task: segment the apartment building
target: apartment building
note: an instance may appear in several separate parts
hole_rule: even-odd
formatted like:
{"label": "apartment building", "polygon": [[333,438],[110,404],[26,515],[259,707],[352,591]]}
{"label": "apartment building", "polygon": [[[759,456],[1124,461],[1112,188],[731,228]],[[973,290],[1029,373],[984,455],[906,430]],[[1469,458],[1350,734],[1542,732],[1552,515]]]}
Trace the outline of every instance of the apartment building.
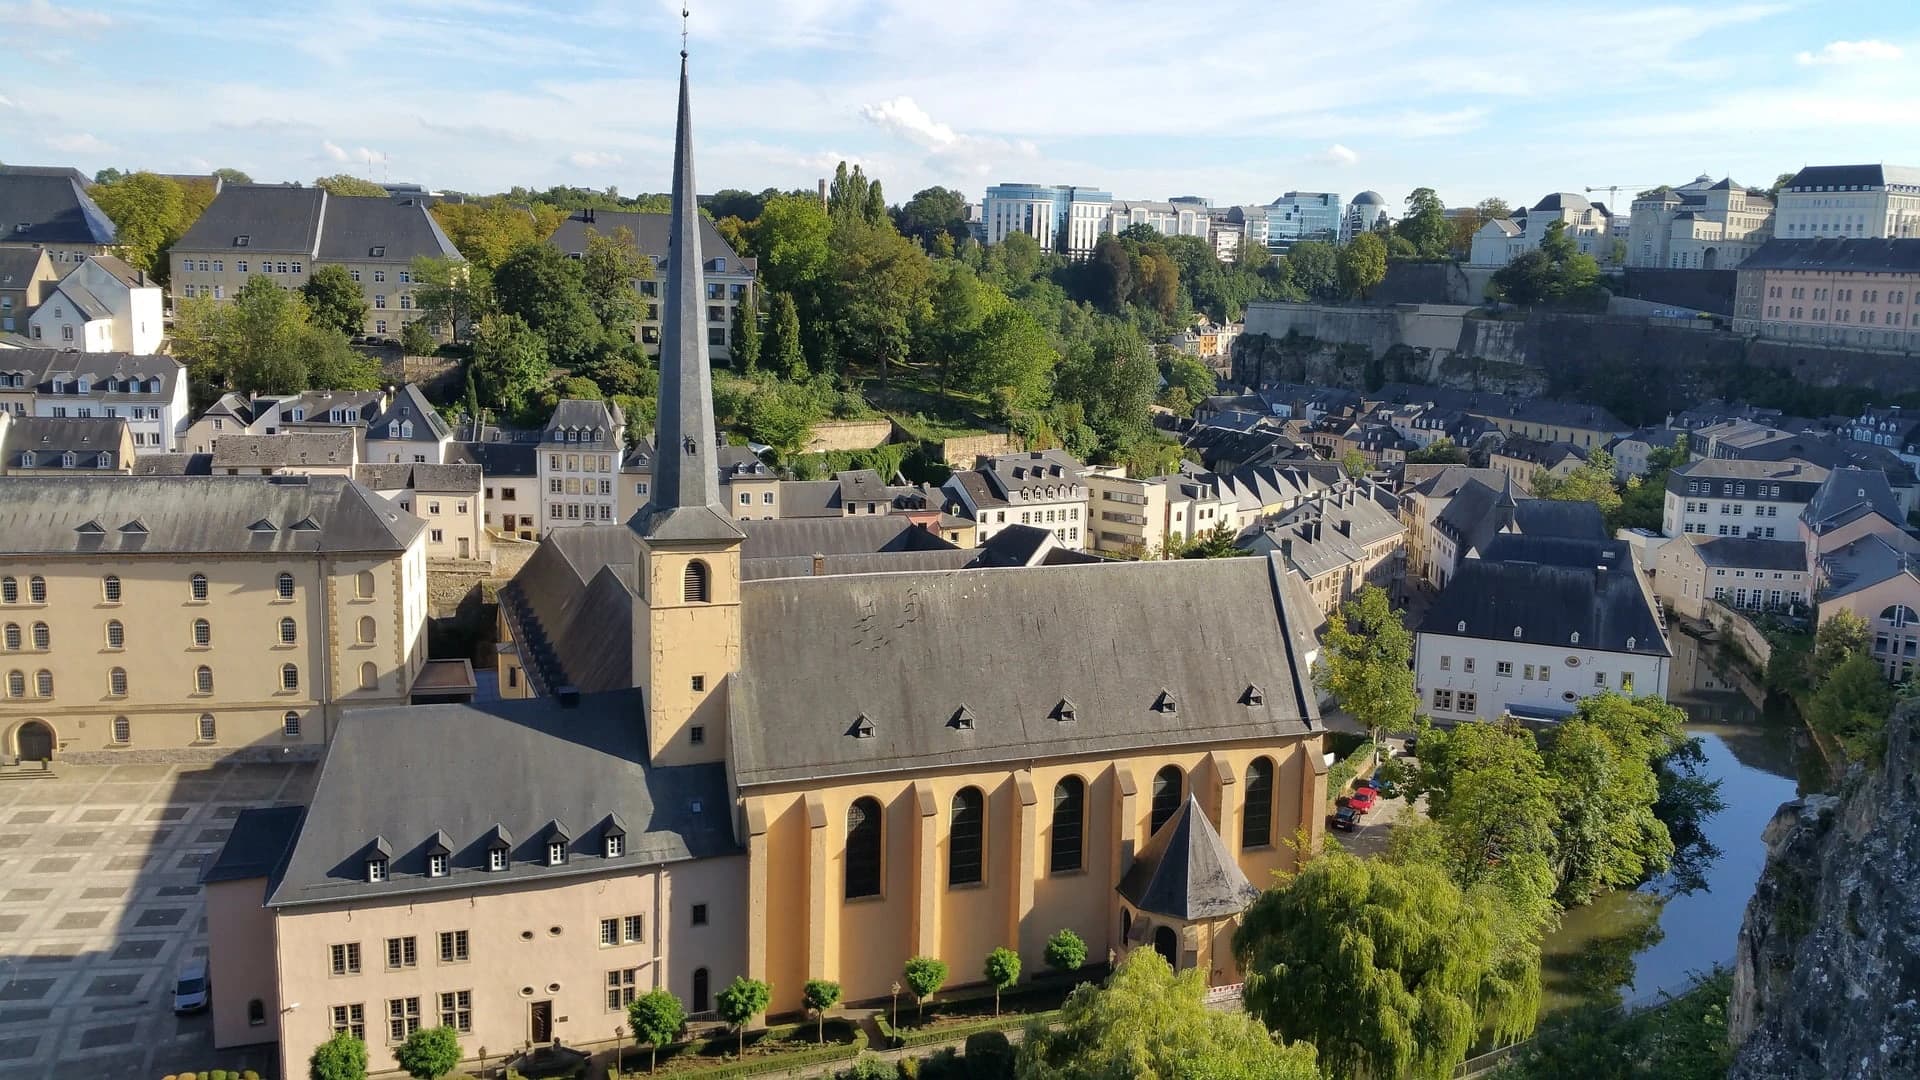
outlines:
{"label": "apartment building", "polygon": [[91,256],[111,254],[117,240],[117,227],[88,194],[92,182],[76,168],[0,165],[0,208],[6,219],[0,222],[0,249],[44,249],[59,273]]}
{"label": "apartment building", "polygon": [[537,454],[537,472],[544,508],[543,531],[584,524],[614,522],[620,499],[616,489],[623,452],[624,422],[617,409],[604,401],[569,399],[560,401],[541,434]]}
{"label": "apartment building", "polygon": [[368,463],[357,466],[352,473],[360,484],[395,503],[401,510],[422,520],[426,529],[426,556],[431,560],[467,560],[485,557],[487,551],[485,478],[478,464]]}
{"label": "apartment building", "polygon": [[124,418],[69,418],[17,417],[9,411],[0,410],[0,475],[96,475],[101,472],[129,473],[136,456],[127,422]]}
{"label": "apartment building", "polygon": [[380,406],[365,422],[365,461],[375,463],[442,464],[446,462],[453,436],[452,429],[416,385],[406,383],[383,396]]}
{"label": "apartment building", "polygon": [[1670,470],[1663,502],[1662,533],[1672,538],[1687,535],[1765,539],[1787,539],[1797,534],[1795,522],[1828,475],[1827,469],[1800,461],[1782,462],[1706,458]]}
{"label": "apartment building", "polygon": [[[661,285],[670,272],[669,214],[586,209],[573,212],[546,241],[575,260],[584,257],[589,239],[596,235],[622,240],[647,261],[652,275],[634,282],[643,306],[634,337],[654,356],[659,353],[661,320]],[[744,305],[753,310],[757,273],[756,260],[740,256],[704,215],[700,220],[700,256],[704,264],[704,328],[713,360],[730,361],[733,330],[738,311]]]}
{"label": "apartment building", "polygon": [[49,347],[95,353],[115,352],[148,355],[158,351],[164,338],[162,289],[145,275],[114,256],[90,256],[68,271],[27,319],[28,338]]}
{"label": "apartment building", "polygon": [[1249,535],[1240,546],[1257,554],[1275,554],[1301,580],[1323,618],[1330,617],[1363,588],[1374,585],[1397,597],[1403,569],[1406,528],[1393,510],[1393,496],[1370,482],[1358,481],[1316,494]]}
{"label": "apartment building", "polygon": [[0,246],[0,334],[12,334],[26,338],[28,315],[37,308],[61,278],[46,250],[38,247],[14,247]]}
{"label": "apartment building", "polygon": [[539,539],[544,533],[542,510],[545,504],[542,491],[539,445],[532,442],[487,442],[457,443],[450,449],[449,463],[472,463],[478,465],[482,471],[481,528],[504,536],[530,541]]}
{"label": "apartment building", "polygon": [[1565,442],[1545,441],[1516,436],[1507,438],[1489,454],[1488,465],[1510,479],[1515,490],[1531,496],[1535,476],[1542,473],[1555,478],[1564,478],[1585,464],[1588,456],[1581,448]]}
{"label": "apartment building", "polygon": [[1110,213],[1114,202],[1112,193],[1086,187],[1013,183],[992,185],[985,190],[980,210],[987,245],[999,244],[1012,233],[1023,233],[1034,239],[1044,251],[1061,251],[1077,259],[1090,255],[1098,238],[1108,230]]}
{"label": "apartment building", "polygon": [[1895,239],[1841,238],[1769,241],[1740,267],[1736,284],[1734,331],[1770,338],[1863,348],[1908,351],[1920,349],[1920,236]]}
{"label": "apartment building", "polygon": [[413,260],[422,257],[457,259],[461,256],[419,198],[335,197],[322,188],[258,184],[225,184],[203,214],[170,249],[170,286],[176,298],[231,299],[247,281],[260,276],[288,288],[300,288],[320,265],[341,265],[361,287],[369,310],[360,332],[380,338],[396,338],[402,325],[419,317],[414,301]]}
{"label": "apartment building", "polygon": [[1782,186],[1778,194],[1777,225],[1773,234],[1782,239],[1799,240],[1819,238],[1920,238],[1920,169],[1879,164],[1805,166]]}
{"label": "apartment building", "polygon": [[426,583],[423,527],[417,519],[345,477],[164,477],[101,475],[76,484],[66,477],[0,476],[0,752],[22,758],[193,760],[310,755],[319,750],[347,705],[403,705],[425,660]]}
{"label": "apartment building", "polygon": [[974,469],[954,472],[943,487],[952,500],[948,510],[977,522],[977,540],[983,544],[1008,523],[1030,525],[1051,530],[1062,545],[1071,549],[1084,549],[1091,539],[1088,515],[1088,488],[1083,477],[1085,466],[1066,452],[1057,449],[981,458]]}
{"label": "apartment building", "polygon": [[1695,535],[1677,537],[1657,549],[1653,585],[1656,595],[1681,616],[1702,620],[1706,606],[1716,601],[1741,611],[1784,611],[1811,605],[1814,579],[1804,545],[1797,539],[1751,539],[1743,537],[1710,537]]}
{"label": "apartment building", "polygon": [[0,350],[0,409],[14,414],[61,418],[116,417],[127,419],[136,454],[165,453],[177,450],[188,419],[188,381],[183,363],[169,356],[116,353],[91,353],[46,349]]}

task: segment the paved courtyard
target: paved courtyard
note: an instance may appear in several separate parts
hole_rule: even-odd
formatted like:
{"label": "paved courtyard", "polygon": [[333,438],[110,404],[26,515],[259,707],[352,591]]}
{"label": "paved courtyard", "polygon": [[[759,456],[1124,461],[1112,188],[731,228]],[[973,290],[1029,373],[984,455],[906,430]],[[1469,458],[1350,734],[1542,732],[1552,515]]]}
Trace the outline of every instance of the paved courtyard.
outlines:
{"label": "paved courtyard", "polygon": [[186,960],[206,953],[203,894],[197,880],[200,869],[216,855],[240,809],[305,801],[312,785],[311,765],[195,766],[132,764],[114,766],[67,766],[51,779],[0,779],[0,1073],[14,1079],[85,1076],[123,1080],[154,1080],[173,1072],[252,1067],[272,1076],[270,1052],[213,1054],[209,1016],[175,1017],[170,1010],[174,977]]}

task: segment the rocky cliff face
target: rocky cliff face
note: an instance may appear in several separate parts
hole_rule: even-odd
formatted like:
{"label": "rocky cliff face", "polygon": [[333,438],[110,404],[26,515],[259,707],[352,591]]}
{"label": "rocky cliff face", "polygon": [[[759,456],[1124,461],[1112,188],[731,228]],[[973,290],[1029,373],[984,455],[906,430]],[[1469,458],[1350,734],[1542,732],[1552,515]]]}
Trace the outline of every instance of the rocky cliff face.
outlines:
{"label": "rocky cliff face", "polygon": [[1812,796],[1784,805],[1766,829],[1769,857],[1739,936],[1729,1019],[1731,1036],[1739,1049],[1731,1079],[1920,1076],[1920,731],[1920,705],[1907,705],[1890,722],[1886,761],[1873,770],[1855,769],[1841,796]]}

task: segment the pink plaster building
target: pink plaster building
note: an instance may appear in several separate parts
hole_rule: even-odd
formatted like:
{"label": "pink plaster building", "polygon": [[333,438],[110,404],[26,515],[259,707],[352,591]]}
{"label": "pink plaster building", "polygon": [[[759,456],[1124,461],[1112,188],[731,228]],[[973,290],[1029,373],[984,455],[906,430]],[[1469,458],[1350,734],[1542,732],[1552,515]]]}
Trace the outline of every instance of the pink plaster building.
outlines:
{"label": "pink plaster building", "polygon": [[1920,350],[1920,239],[1831,238],[1804,240],[1776,239],[1768,242],[1739,267],[1734,316],[1735,332],[1811,343],[1906,351]]}

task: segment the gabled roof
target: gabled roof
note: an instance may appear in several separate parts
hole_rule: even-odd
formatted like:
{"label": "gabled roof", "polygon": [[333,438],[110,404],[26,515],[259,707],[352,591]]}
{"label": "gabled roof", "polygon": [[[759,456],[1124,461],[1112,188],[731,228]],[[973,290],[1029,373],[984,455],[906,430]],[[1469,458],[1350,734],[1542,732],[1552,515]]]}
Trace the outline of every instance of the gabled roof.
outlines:
{"label": "gabled roof", "polygon": [[[615,408],[606,402],[598,400],[565,399],[558,402],[542,433],[542,444],[560,444],[573,449],[619,451],[623,436],[620,419]],[[570,442],[563,437],[568,434],[575,436]]]}
{"label": "gabled roof", "polygon": [[[1599,555],[1591,564],[1562,565],[1570,548],[1556,544],[1552,553],[1535,543],[1532,553],[1555,561],[1505,561],[1492,558],[1466,558],[1419,624],[1418,633],[1659,656],[1670,655],[1650,598],[1641,585],[1633,559],[1623,542],[1589,546],[1586,553]],[[1526,553],[1514,547],[1509,554]]]}
{"label": "gabled roof", "polygon": [[1820,591],[1820,599],[1826,600],[1849,595],[1901,576],[1913,579],[1915,587],[1920,587],[1920,557],[1899,549],[1879,535],[1866,535],[1820,557],[1827,584]]}
{"label": "gabled roof", "polygon": [[116,242],[118,230],[110,218],[96,205],[88,193],[89,181],[75,169],[0,165],[0,242],[45,245],[110,245]]}
{"label": "gabled roof", "polygon": [[355,452],[355,434],[347,430],[327,431],[288,431],[272,435],[222,434],[214,440],[212,448],[213,469],[353,465]]}
{"label": "gabled roof", "polygon": [[451,463],[462,456],[479,465],[488,478],[537,477],[539,446],[528,443],[499,442],[454,443],[447,454]]}
{"label": "gabled roof", "polygon": [[736,523],[747,536],[740,552],[743,560],[800,556],[887,552],[951,550],[954,545],[901,515],[860,515],[856,516],[742,520]]}
{"label": "gabled roof", "polygon": [[[0,246],[0,289],[24,290],[33,279],[43,260],[47,259],[47,252],[42,248]],[[47,273],[38,279],[45,281],[56,281],[59,276],[48,260]],[[0,226],[1,236],[9,226]]]}
{"label": "gabled roof", "polygon": [[[98,475],[81,484],[66,478],[0,477],[0,556],[80,553],[105,555],[248,552],[404,552],[425,524],[345,477],[202,477]],[[90,520],[106,526],[105,534],[83,538],[75,529]],[[272,533],[252,531],[249,526],[263,518],[279,527]],[[312,532],[290,528],[303,519],[310,519],[320,527]],[[121,525],[137,521],[144,527],[138,532],[121,531]]]}
{"label": "gabled roof", "polygon": [[426,494],[470,495],[481,490],[484,477],[481,466],[470,463],[436,464],[428,463],[366,463],[355,466],[355,479],[375,491],[396,491],[404,489]]}
{"label": "gabled roof", "polygon": [[139,454],[133,460],[132,471],[135,476],[211,476],[212,455],[208,453],[158,453],[154,454]]}
{"label": "gabled roof", "polygon": [[[451,437],[451,428],[415,384],[408,383],[398,387],[387,407],[373,415],[368,422],[369,438],[391,441],[397,439],[425,443],[435,443]],[[402,435],[389,431],[389,425],[394,422],[411,423],[411,435]]]}
{"label": "gabled roof", "polygon": [[329,195],[324,189],[264,184],[225,184],[203,213],[172,247],[176,251],[225,251],[316,255]]}
{"label": "gabled roof", "polygon": [[1139,853],[1116,889],[1137,910],[1188,922],[1228,918],[1240,914],[1259,894],[1259,890],[1251,884],[1193,794]]}
{"label": "gabled roof", "polygon": [[1702,562],[1707,566],[1802,572],[1808,570],[1806,545],[1794,540],[1776,540],[1730,537],[1698,538],[1694,548]]}
{"label": "gabled roof", "polygon": [[[667,213],[598,210],[586,211],[574,211],[546,240],[550,245],[570,254],[585,254],[589,231],[597,231],[601,236],[615,237],[623,228],[630,233],[639,252],[658,261],[669,257],[669,234],[671,215]],[[717,258],[726,258],[728,272],[735,273],[752,269],[752,261],[743,261],[704,213],[701,217],[700,246],[703,260],[710,264]]]}
{"label": "gabled roof", "polygon": [[1876,470],[1843,467],[1833,470],[1814,493],[1802,514],[1802,519],[1819,531],[1856,509],[1874,513],[1897,525],[1904,525],[1905,517],[1884,473]]}
{"label": "gabled roof", "polygon": [[[77,392],[77,380],[84,375],[91,385],[86,397],[124,397],[142,404],[160,402],[171,398],[185,371],[183,363],[171,356],[117,352],[88,353],[75,351],[35,348],[0,352],[0,370],[31,373],[29,384],[38,394],[52,394],[52,381],[58,377],[64,383],[60,394],[84,397]],[[125,388],[131,380],[138,380],[144,389],[137,393]],[[157,380],[158,390],[145,389]]]}
{"label": "gabled roof", "polygon": [[[281,876],[268,895],[269,907],[398,896],[566,878],[736,853],[725,771],[720,764],[657,768],[648,763],[642,692],[631,689],[582,696],[574,708],[551,696],[481,705],[428,705],[352,710],[342,716],[328,746],[306,817]],[[569,840],[568,858],[558,866],[547,865],[545,848],[550,825],[556,821],[594,825]],[[368,883],[360,857],[375,836],[386,837],[394,852],[386,881]],[[608,859],[597,826],[614,813],[628,825],[622,854]],[[445,877],[427,877],[427,851],[444,832],[452,849]],[[497,824],[511,853],[507,870],[488,871],[486,851]]]}
{"label": "gabled roof", "polygon": [[1770,239],[1739,265],[1740,271],[1767,270],[1789,270],[1834,272],[1857,271],[1880,273],[1920,273],[1920,238],[1881,239],[1877,238],[1830,238],[1811,239]]}
{"label": "gabled roof", "polygon": [[306,808],[299,806],[243,808],[234,819],[226,840],[212,863],[201,872],[199,882],[205,884],[261,878],[277,879],[303,817]]}
{"label": "gabled roof", "polygon": [[117,468],[124,464],[117,458],[126,440],[127,422],[125,418],[68,418],[16,417],[0,428],[5,434],[0,446],[0,462],[9,468],[22,468],[21,453],[33,452],[36,467],[61,468],[64,453],[73,452],[78,456],[80,467],[96,468],[99,454],[106,453],[112,459],[107,468]]}
{"label": "gabled roof", "polygon": [[1855,190],[1872,190],[1890,186],[1909,187],[1920,186],[1920,169],[1879,164],[1829,165],[1804,167],[1783,186],[1782,191]]}

